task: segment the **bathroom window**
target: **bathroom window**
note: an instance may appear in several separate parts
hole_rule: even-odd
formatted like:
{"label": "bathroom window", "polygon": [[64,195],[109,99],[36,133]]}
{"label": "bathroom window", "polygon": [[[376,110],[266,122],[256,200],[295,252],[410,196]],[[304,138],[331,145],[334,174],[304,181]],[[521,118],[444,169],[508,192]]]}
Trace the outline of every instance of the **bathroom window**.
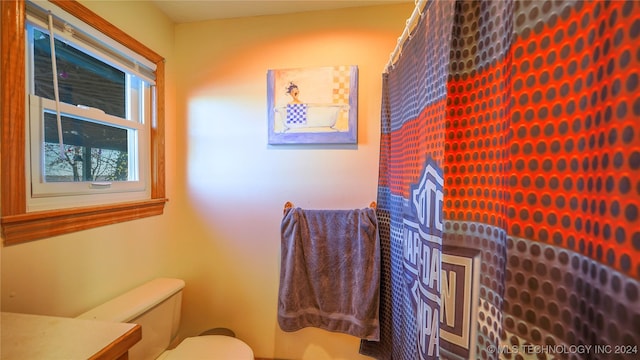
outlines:
{"label": "bathroom window", "polygon": [[[2,102],[13,105],[2,108],[2,223],[5,242],[10,244],[143,217],[161,214],[164,204],[164,164],[162,103],[163,99],[163,58],[74,1],[18,2],[2,2],[2,55],[5,60],[2,69]],[[14,31],[19,23],[24,23],[24,31]],[[23,97],[19,95],[18,88],[24,88]],[[20,67],[24,68],[24,73],[14,71]]]}
{"label": "bathroom window", "polygon": [[[26,165],[31,187],[27,205],[29,211],[110,203],[116,198],[122,200],[144,199],[149,196],[147,159],[154,86],[153,64],[139,63],[129,51],[108,48],[108,40],[100,34],[88,34],[82,25],[77,28],[60,18],[49,15],[44,9],[28,4],[27,9],[26,65],[29,132]],[[52,32],[55,40],[51,42]]]}

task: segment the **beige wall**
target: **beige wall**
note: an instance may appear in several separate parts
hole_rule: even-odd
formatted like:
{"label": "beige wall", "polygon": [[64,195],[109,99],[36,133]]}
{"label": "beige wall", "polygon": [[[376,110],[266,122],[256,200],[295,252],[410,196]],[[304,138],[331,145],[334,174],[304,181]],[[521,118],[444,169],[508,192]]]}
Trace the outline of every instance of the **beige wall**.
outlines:
{"label": "beige wall", "polygon": [[[301,207],[324,208],[343,208],[364,207],[376,199],[378,167],[381,87],[381,73],[412,9],[410,4],[275,16],[246,18],[177,25],[176,35],[178,143],[180,184],[179,192],[185,191],[176,200],[180,209],[183,245],[191,250],[184,276],[188,284],[184,305],[185,333],[195,333],[213,326],[230,327],[252,347],[258,356],[294,359],[358,359],[359,340],[311,328],[290,334],[280,331],[276,320],[280,241],[280,222],[284,203],[288,200]],[[359,69],[359,130],[357,146],[272,146],[267,145],[266,70],[331,65],[357,65]]]}
{"label": "beige wall", "polygon": [[[280,244],[280,223],[284,202],[291,201],[298,206],[314,208],[343,208],[364,207],[376,198],[379,144],[381,73],[413,7],[412,3],[332,11],[212,21],[174,26],[146,2],[91,1],[84,4],[167,58],[167,189],[170,200],[163,216],[106,227],[2,249],[2,310],[72,316],[147,279],[160,276],[180,277],[186,281],[181,336],[190,336],[213,327],[229,327],[253,348],[257,357],[296,359],[365,359],[358,354],[359,339],[311,328],[289,334],[279,330],[276,319]],[[357,65],[359,69],[358,146],[271,146],[267,145],[266,70],[332,65]]]}

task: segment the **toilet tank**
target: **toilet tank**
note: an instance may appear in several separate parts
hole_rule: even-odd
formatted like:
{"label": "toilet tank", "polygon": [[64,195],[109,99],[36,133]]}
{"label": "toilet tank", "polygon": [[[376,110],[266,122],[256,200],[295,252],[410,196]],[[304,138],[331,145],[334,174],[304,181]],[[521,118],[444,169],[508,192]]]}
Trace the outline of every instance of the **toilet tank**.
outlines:
{"label": "toilet tank", "polygon": [[182,292],[185,284],[182,279],[158,278],[135,288],[82,314],[78,318],[82,319],[134,323],[142,326],[142,340],[129,350],[129,360],[137,360],[156,359],[162,352],[166,350],[177,334],[180,319]]}

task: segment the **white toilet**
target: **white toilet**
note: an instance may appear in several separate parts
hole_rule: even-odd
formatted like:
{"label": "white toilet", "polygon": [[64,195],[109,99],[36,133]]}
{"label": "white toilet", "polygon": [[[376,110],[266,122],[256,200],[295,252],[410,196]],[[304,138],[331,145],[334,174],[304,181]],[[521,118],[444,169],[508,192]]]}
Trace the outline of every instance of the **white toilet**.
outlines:
{"label": "white toilet", "polygon": [[81,315],[77,318],[132,323],[140,324],[142,328],[142,339],[129,350],[129,359],[134,360],[160,359],[165,360],[189,360],[200,359],[223,360],[254,360],[253,352],[249,346],[237,338],[223,335],[210,335],[193,337],[185,339],[175,349],[167,350],[176,337],[180,320],[182,290],[185,285],[184,281],[177,279],[159,278],[144,284]]}

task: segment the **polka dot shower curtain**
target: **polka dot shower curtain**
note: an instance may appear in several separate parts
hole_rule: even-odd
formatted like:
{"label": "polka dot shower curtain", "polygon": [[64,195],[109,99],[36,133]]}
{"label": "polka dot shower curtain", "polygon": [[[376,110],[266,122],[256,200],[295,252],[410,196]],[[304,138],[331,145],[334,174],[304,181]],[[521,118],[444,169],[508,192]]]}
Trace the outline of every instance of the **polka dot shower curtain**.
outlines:
{"label": "polka dot shower curtain", "polygon": [[[442,358],[515,359],[640,359],[640,144],[640,1],[443,1],[429,1],[393,67],[383,77],[382,119],[378,208],[382,250],[381,341],[361,343],[361,353],[380,359],[438,359]],[[467,348],[461,353],[443,338],[441,285],[437,267],[449,246],[475,250],[479,258],[479,281],[473,293],[477,307]]]}

